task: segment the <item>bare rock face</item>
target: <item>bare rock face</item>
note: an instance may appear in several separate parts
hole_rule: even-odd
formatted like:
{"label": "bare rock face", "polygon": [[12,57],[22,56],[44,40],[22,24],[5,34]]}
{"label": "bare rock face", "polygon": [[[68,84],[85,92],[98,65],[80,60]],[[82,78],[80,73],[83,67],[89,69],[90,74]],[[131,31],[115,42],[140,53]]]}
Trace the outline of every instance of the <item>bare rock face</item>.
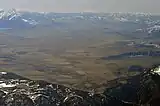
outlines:
{"label": "bare rock face", "polygon": [[128,79],[128,83],[123,85],[118,84],[113,88],[107,89],[101,94],[96,94],[92,92],[87,92],[70,88],[64,86],[53,84],[48,83],[44,81],[33,81],[14,74],[12,73],[5,73],[7,72],[0,73],[0,106],[141,106],[139,105],[146,106],[157,106],[157,102],[158,104],[160,99],[159,93],[160,95],[160,82],[159,69],[155,68],[157,70],[151,69],[149,69],[145,71],[141,74]]}
{"label": "bare rock face", "polygon": [[97,96],[97,100],[92,96],[96,96],[94,95],[95,94],[91,95],[87,92],[82,91],[73,89],[72,88],[68,88],[64,86],[53,84],[48,83],[44,81],[33,81],[14,74],[12,73],[1,73],[0,78],[1,76],[0,87],[0,106],[87,106],[91,105],[96,106],[102,104],[101,101],[102,98]]}
{"label": "bare rock face", "polygon": [[6,96],[4,99],[4,105],[7,106],[34,106],[34,104],[32,100],[25,94],[16,93],[12,93],[7,95]]}

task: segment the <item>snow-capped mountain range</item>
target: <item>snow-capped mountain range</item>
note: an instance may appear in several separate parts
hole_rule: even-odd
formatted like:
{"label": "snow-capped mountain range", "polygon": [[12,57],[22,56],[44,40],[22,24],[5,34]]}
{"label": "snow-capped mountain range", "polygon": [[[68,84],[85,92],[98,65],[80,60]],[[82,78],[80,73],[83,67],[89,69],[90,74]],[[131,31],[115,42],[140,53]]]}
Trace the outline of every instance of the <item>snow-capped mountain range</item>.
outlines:
{"label": "snow-capped mountain range", "polygon": [[82,21],[101,22],[101,24],[107,25],[107,23],[113,24],[113,27],[120,27],[117,25],[120,25],[122,29],[124,25],[124,29],[129,27],[134,24],[134,28],[131,27],[131,30],[136,31],[141,31],[139,32],[146,31],[149,33],[160,31],[160,16],[156,15],[147,14],[137,13],[103,13],[105,14],[99,13],[55,13],[37,12],[26,12],[18,11],[15,9],[10,9],[8,10],[0,10],[0,28],[3,29],[8,28],[6,29],[23,28],[34,27],[39,25],[44,26],[46,25],[55,26],[61,23],[61,24],[69,20],[70,23],[70,21],[77,22],[76,24],[80,21]]}
{"label": "snow-capped mountain range", "polygon": [[0,10],[0,28],[12,28],[16,27],[14,28],[19,27],[30,27],[28,26],[32,25],[30,26],[38,24],[35,20],[30,19],[26,19],[26,18],[22,16],[23,15],[14,9],[9,9],[11,10]]}

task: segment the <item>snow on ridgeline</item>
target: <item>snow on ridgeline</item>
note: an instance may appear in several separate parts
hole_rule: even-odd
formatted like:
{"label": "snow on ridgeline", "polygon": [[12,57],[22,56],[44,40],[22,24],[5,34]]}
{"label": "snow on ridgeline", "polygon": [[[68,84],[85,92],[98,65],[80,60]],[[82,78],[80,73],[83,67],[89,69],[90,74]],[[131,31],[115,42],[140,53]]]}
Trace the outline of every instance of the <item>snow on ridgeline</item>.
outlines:
{"label": "snow on ridgeline", "polygon": [[[0,10],[0,28],[14,28],[17,26],[21,28],[26,28],[25,26],[29,27],[28,26],[45,25],[50,25],[54,24],[54,21],[56,24],[54,25],[58,25],[56,22],[62,22],[65,20],[76,20],[95,21],[101,21],[121,23],[126,23],[130,24],[137,26],[137,31],[145,31],[149,30],[149,33],[153,31],[151,30],[155,30],[160,29],[156,26],[152,28],[152,26],[160,24],[160,16],[159,18],[152,16],[154,15],[143,13],[86,13],[88,12],[80,13],[62,13],[44,12],[38,12],[20,11],[15,10],[17,9],[2,10],[4,9]],[[140,27],[138,26],[142,26],[142,28]]]}
{"label": "snow on ridgeline", "polygon": [[16,20],[21,21],[32,25],[36,25],[39,23],[34,20],[28,19],[24,19],[26,18],[22,17],[20,12],[15,9],[3,10],[2,8],[0,11],[0,20],[3,20],[1,21],[6,20],[11,21]]}
{"label": "snow on ridgeline", "polygon": [[160,33],[160,25],[155,25],[149,28],[147,28],[149,34],[155,31],[159,31]]}

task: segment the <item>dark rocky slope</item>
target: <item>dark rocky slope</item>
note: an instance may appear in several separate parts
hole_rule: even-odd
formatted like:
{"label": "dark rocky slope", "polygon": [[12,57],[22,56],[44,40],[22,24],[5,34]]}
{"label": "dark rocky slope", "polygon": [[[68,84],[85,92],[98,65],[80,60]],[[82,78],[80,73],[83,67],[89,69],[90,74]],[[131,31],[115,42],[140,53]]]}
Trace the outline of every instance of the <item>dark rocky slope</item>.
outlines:
{"label": "dark rocky slope", "polygon": [[160,84],[159,67],[153,67],[153,69],[144,69],[144,72],[141,74],[128,79],[128,83],[126,84],[118,84],[113,87],[114,88],[107,89],[101,94],[95,94],[93,91],[89,92],[82,91],[55,84],[51,84],[44,81],[33,81],[14,74],[12,73],[1,72],[0,75],[0,106],[158,106],[159,100],[160,100],[159,96],[160,92],[159,94],[160,89],[159,88]]}

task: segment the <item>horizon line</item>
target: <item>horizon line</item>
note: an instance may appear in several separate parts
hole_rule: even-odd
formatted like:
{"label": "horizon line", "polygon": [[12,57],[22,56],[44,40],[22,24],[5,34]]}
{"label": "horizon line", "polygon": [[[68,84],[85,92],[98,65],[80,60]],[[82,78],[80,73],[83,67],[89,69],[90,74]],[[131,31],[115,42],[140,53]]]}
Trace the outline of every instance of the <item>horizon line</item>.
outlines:
{"label": "horizon line", "polygon": [[143,14],[156,15],[160,15],[160,13],[156,13],[144,12],[104,12],[98,11],[100,12],[96,11],[79,11],[71,12],[73,11],[69,12],[66,12],[68,11],[64,12],[52,11],[40,11],[34,10],[22,9],[14,8],[6,9],[0,8],[0,11],[5,10],[3,11],[7,10],[5,11],[14,10],[15,10],[19,12],[31,12],[35,13],[33,12],[38,13],[100,13],[105,14],[110,13],[115,14],[113,13],[117,14],[115,13],[128,14]]}

